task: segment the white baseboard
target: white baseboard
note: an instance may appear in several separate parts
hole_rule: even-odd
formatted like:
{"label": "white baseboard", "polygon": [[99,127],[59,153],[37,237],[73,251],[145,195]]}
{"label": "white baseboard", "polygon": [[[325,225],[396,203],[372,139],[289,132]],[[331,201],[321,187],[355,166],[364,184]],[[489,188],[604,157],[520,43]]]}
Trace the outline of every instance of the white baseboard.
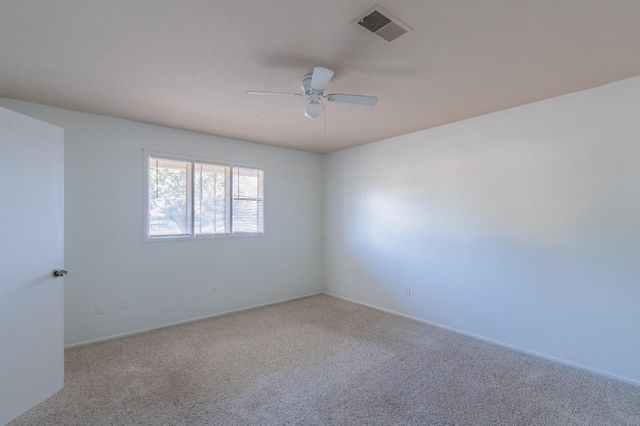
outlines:
{"label": "white baseboard", "polygon": [[160,325],[112,335],[75,343],[65,345],[65,349],[67,349],[105,341],[124,337],[160,329],[207,319],[225,315],[257,308],[285,302],[308,297],[323,294],[323,291],[314,293],[288,298],[250,306],[226,311],[203,316]]}
{"label": "white baseboard", "polygon": [[640,381],[615,374],[573,362],[520,347],[457,329],[394,311],[345,297],[325,291],[324,294],[364,306],[395,315],[437,327],[442,329],[490,343],[520,352],[540,358],[575,368],[588,371],[598,375],[637,386],[640,386]]}

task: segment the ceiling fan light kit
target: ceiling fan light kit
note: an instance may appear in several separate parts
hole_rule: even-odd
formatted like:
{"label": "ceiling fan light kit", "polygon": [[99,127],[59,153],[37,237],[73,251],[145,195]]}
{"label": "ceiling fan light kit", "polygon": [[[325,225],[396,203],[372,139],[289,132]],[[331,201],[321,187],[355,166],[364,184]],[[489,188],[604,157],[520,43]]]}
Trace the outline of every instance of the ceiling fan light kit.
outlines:
{"label": "ceiling fan light kit", "polygon": [[320,117],[324,114],[324,106],[320,103],[319,99],[319,95],[315,94],[310,95],[308,103],[304,106],[304,112],[305,116],[312,119],[316,119]]}
{"label": "ceiling fan light kit", "polygon": [[377,98],[371,96],[340,94],[332,94],[324,95],[324,91],[334,74],[332,70],[320,67],[315,67],[313,73],[303,76],[301,84],[304,94],[283,92],[253,91],[245,92],[250,95],[271,95],[301,97],[306,95],[307,99],[307,103],[304,108],[304,112],[305,116],[312,119],[316,119],[320,117],[324,114],[324,106],[321,102],[321,98],[325,98],[327,101],[353,104],[357,105],[372,106],[377,103]]}

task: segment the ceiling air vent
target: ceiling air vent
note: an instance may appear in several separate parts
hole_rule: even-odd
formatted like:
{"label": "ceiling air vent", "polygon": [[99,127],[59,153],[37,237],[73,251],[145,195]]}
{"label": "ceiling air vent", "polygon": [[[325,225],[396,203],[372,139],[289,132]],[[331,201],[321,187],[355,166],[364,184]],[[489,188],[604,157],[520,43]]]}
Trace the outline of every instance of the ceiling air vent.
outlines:
{"label": "ceiling air vent", "polygon": [[386,40],[390,42],[412,30],[412,28],[405,24],[378,5],[376,5],[363,16],[353,21],[353,22]]}

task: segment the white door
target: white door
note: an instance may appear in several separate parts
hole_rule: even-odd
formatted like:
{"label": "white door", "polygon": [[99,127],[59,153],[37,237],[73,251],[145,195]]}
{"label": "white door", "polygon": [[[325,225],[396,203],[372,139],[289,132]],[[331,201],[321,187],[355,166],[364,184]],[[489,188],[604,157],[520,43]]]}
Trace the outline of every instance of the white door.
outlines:
{"label": "white door", "polygon": [[5,424],[63,388],[64,360],[63,337],[63,278],[53,278],[54,269],[63,269],[63,129],[0,107],[0,426]]}

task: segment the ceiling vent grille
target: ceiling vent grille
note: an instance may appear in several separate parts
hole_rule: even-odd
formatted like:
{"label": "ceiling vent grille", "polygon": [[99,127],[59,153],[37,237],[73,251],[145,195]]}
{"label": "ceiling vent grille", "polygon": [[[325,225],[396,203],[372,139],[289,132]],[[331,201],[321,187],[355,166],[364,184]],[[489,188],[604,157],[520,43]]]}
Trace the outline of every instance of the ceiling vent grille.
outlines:
{"label": "ceiling vent grille", "polygon": [[412,28],[405,24],[378,5],[376,5],[365,14],[352,22],[362,27],[379,36],[389,42],[394,40],[412,30]]}

